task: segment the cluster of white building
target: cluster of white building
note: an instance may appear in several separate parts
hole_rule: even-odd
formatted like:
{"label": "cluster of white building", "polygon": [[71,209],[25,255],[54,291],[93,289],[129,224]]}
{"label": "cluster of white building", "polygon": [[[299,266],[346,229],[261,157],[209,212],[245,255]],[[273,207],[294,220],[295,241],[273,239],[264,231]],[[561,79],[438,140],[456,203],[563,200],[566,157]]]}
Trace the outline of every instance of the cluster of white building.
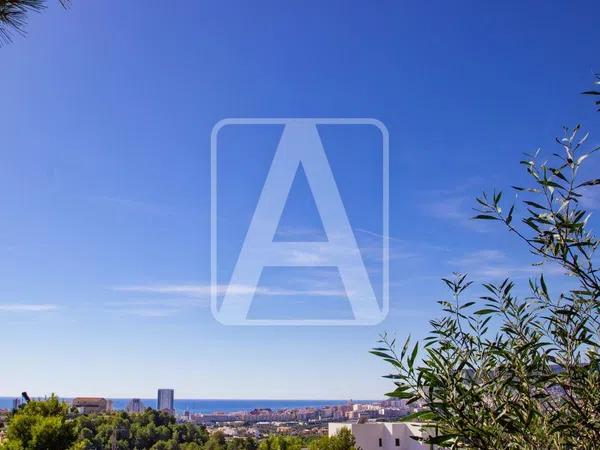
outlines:
{"label": "cluster of white building", "polygon": [[350,400],[347,404],[318,407],[293,408],[277,410],[265,409],[256,409],[252,411],[244,411],[225,413],[195,414],[186,413],[186,418],[196,423],[209,424],[214,424],[240,421],[253,423],[268,422],[327,422],[348,420],[353,421],[373,419],[382,419],[391,420],[405,416],[418,410],[418,405],[408,406],[404,400],[388,400],[388,401],[365,403],[354,403]]}
{"label": "cluster of white building", "polygon": [[376,403],[357,404],[353,404],[351,410],[345,413],[345,418],[349,420],[380,419],[393,419],[403,417],[418,410],[419,406],[415,405],[411,406],[407,405],[405,400],[390,400]]}
{"label": "cluster of white building", "polygon": [[345,420],[347,411],[351,411],[352,405],[338,405],[336,406],[294,408],[275,410],[268,409],[268,408],[226,413],[219,413],[219,412],[207,414],[201,413],[188,415],[189,420],[197,423],[208,424],[212,424],[234,422],[240,421],[253,423],[294,422],[306,422],[340,420]]}

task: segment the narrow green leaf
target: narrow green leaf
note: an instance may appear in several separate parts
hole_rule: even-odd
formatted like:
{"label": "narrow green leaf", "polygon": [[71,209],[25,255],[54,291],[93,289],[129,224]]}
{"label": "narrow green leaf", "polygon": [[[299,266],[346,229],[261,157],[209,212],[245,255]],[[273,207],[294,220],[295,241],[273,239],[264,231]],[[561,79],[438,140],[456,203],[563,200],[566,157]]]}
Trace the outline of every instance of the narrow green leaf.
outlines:
{"label": "narrow green leaf", "polygon": [[482,220],[499,220],[497,217],[489,215],[484,214],[481,214],[474,216],[473,219]]}
{"label": "narrow green leaf", "polygon": [[576,187],[593,186],[600,184],[600,179],[593,179],[595,180],[590,180],[580,184]]}

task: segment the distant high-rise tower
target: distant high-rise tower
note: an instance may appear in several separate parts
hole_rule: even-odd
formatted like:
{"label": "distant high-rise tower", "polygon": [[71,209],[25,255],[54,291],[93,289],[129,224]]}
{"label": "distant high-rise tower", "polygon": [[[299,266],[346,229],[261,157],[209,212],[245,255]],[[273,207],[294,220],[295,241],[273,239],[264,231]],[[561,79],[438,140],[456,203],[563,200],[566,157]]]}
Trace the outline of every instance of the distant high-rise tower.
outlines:
{"label": "distant high-rise tower", "polygon": [[158,389],[157,406],[158,411],[166,410],[164,411],[174,412],[174,389]]}
{"label": "distant high-rise tower", "polygon": [[14,398],[12,402],[12,409],[14,410],[18,410],[22,403],[22,399],[20,398]]}
{"label": "distant high-rise tower", "polygon": [[127,408],[126,408],[128,412],[133,413],[139,413],[143,411],[144,409],[144,405],[142,401],[138,398],[134,398],[129,401]]}

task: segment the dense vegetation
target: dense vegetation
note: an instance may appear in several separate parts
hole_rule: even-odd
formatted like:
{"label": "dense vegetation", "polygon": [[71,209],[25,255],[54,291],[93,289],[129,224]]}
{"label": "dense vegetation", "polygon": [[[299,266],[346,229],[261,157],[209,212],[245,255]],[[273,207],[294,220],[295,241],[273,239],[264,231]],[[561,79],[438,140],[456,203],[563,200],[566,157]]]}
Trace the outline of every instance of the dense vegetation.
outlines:
{"label": "dense vegetation", "polygon": [[[473,289],[467,276],[462,274],[443,280],[450,289],[451,299],[440,301],[443,317],[431,321],[431,331],[422,345],[422,361],[418,360],[420,346],[407,339],[398,347],[394,339],[384,336],[379,347],[371,352],[392,364],[396,372],[389,375],[396,387],[391,396],[423,404],[423,410],[410,417],[435,424],[439,435],[425,441],[453,448],[491,449],[591,449],[600,447],[600,284],[596,252],[600,243],[591,230],[590,214],[585,209],[600,186],[596,165],[586,172],[587,159],[600,147],[586,149],[587,134],[582,136],[579,125],[572,130],[565,128],[563,137],[556,140],[561,150],[547,157],[537,152],[521,162],[530,180],[529,185],[514,188],[521,207],[514,204],[504,205],[502,191],[477,198],[477,219],[499,223],[520,240],[528,251],[536,257],[535,263],[545,272],[549,268],[556,274],[552,281],[542,275],[530,280],[528,286],[521,290],[508,278],[498,283],[484,283],[481,287],[484,293],[477,299],[465,298]],[[590,91],[585,94],[599,96],[600,92]]]}
{"label": "dense vegetation", "polygon": [[318,438],[310,443],[296,436],[269,436],[259,442],[252,438],[226,438],[222,432],[218,431],[209,434],[204,426],[187,423],[177,423],[172,415],[147,408],[144,412],[131,414],[123,412],[83,415],[53,396],[45,401],[32,401],[9,415],[6,431],[6,440],[0,446],[0,450],[102,450],[116,448],[120,450],[297,450],[308,447],[312,450],[354,450],[354,439],[348,430],[343,430],[338,436]]}
{"label": "dense vegetation", "polygon": [[140,414],[129,414],[121,412],[93,415],[81,415],[54,396],[46,401],[32,401],[13,413],[9,417],[6,433],[7,441],[0,447],[4,450],[37,450],[68,449],[77,450],[110,449],[114,441],[117,449],[163,449],[200,450],[211,444],[210,450],[227,449],[223,447],[214,447],[205,427],[189,424],[177,424],[171,415],[149,409]]}
{"label": "dense vegetation", "polygon": [[324,436],[312,441],[308,446],[309,450],[357,450],[355,439],[351,431],[347,428],[343,428],[335,435],[330,437]]}
{"label": "dense vegetation", "polygon": [[324,436],[314,439],[310,439],[308,442],[301,438],[296,436],[270,436],[260,442],[259,450],[300,450],[304,448],[311,450],[356,450],[355,445],[355,440],[350,430],[346,428],[342,428],[336,435],[330,437]]}

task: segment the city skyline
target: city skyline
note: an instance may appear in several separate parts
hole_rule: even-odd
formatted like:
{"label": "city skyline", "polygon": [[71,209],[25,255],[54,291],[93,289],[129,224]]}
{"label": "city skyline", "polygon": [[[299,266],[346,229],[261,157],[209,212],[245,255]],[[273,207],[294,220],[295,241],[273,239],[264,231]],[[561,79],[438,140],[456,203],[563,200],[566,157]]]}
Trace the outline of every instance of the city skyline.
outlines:
{"label": "city skyline", "polygon": [[[249,422],[303,420],[341,419],[356,420],[363,417],[374,418],[380,417],[388,419],[401,417],[419,409],[418,405],[409,406],[406,400],[398,400],[390,398],[382,400],[291,400],[244,400],[245,404],[227,404],[228,400],[216,400],[220,406],[213,410],[206,404],[199,409],[202,399],[173,399],[173,389],[160,389],[156,399],[115,399],[104,397],[79,396],[74,398],[66,398],[56,397],[61,401],[77,407],[82,414],[95,414],[122,410],[131,413],[141,413],[147,408],[168,412],[179,418],[185,417],[194,420],[198,423],[211,424],[222,422],[234,422],[240,420]],[[13,412],[30,401],[44,401],[50,397],[25,399],[21,396],[16,398],[0,397],[0,412],[11,411],[2,404],[11,401]]]}
{"label": "city skyline", "polygon": [[[390,390],[385,363],[367,353],[384,331],[421,339],[431,318],[439,313],[437,301],[449,296],[441,278],[455,271],[469,272],[477,283],[513,276],[524,293],[528,277],[538,273],[530,256],[511,237],[490,224],[471,221],[476,194],[497,188],[514,197],[509,187],[524,177],[518,162],[525,151],[554,152],[562,125],[583,124],[592,147],[600,142],[597,121],[588,98],[580,95],[591,83],[600,32],[594,20],[600,12],[598,2],[583,2],[587,14],[563,4],[411,4],[349,7],[343,2],[305,2],[283,8],[273,0],[258,5],[185,2],[169,8],[169,32],[156,36],[165,23],[164,5],[147,4],[141,16],[138,5],[114,1],[73,3],[68,12],[56,5],[28,19],[27,35],[2,48],[3,132],[0,190],[0,322],[5,338],[0,394],[7,397],[26,390],[32,397],[56,393],[61,396],[100,395],[110,398],[154,398],[157,386],[171,386],[180,398],[219,399],[281,399],[382,398]],[[210,311],[210,132],[225,117],[373,117],[385,124],[390,134],[390,312],[386,320],[374,327],[227,327],[215,321]],[[363,138],[351,134],[323,136],[352,220],[352,229],[362,253],[377,261],[373,249],[381,239],[381,226],[366,199],[374,182],[360,175],[375,164],[358,151]],[[228,174],[241,201],[232,198],[222,224],[234,236],[244,235],[251,195],[260,190],[267,159],[278,136],[254,134],[231,139],[237,146],[232,161],[253,154]],[[299,272],[270,278],[258,305],[269,309],[275,292],[286,292],[287,306],[315,316],[348,307],[328,271]],[[306,185],[300,180],[279,232],[306,240],[319,239],[321,231]],[[547,268],[548,283],[557,291],[566,283],[552,267]],[[599,194],[590,192],[583,200],[592,213],[600,207]],[[558,31],[558,23],[578,23],[577,34]],[[234,238],[222,250],[232,259],[239,250]],[[590,172],[598,171],[597,159],[590,158]],[[556,57],[569,54],[569,65]]]}

